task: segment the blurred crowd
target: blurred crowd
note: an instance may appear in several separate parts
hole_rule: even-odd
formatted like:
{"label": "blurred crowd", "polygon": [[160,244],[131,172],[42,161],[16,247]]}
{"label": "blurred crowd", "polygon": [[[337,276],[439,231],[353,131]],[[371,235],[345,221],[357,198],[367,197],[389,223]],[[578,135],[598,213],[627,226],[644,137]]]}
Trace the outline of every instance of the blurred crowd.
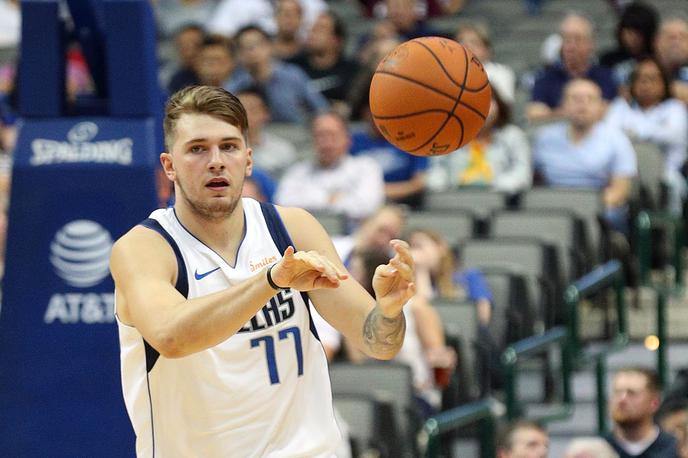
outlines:
{"label": "blurred crowd", "polygon": [[[480,271],[464,269],[447,241],[429,227],[406,230],[407,212],[423,209],[427,194],[467,187],[499,191],[515,202],[533,186],[597,189],[605,205],[604,222],[622,243],[631,235],[629,210],[639,170],[637,144],[651,144],[663,154],[661,208],[680,215],[685,206],[688,135],[688,17],[672,11],[659,11],[649,2],[611,1],[618,14],[615,48],[598,50],[594,20],[577,11],[562,16],[556,33],[543,42],[543,65],[528,75],[517,74],[508,65],[495,61],[487,17],[477,22],[461,16],[470,0],[348,0],[370,24],[363,32],[349,33],[352,25],[341,18],[326,0],[152,0],[158,25],[161,85],[169,94],[193,84],[221,86],[238,96],[248,111],[255,170],[244,187],[244,194],[262,201],[345,215],[349,234],[334,240],[338,251],[353,275],[368,288],[375,266],[384,260],[390,239],[404,237],[410,242],[417,268],[418,295],[406,309],[408,327],[405,346],[398,358],[412,366],[420,411],[425,417],[440,410],[442,382],[433,375],[436,368],[453,370],[457,356],[446,343],[442,323],[430,302],[439,297],[458,298],[475,303],[480,343],[498,357],[501,350],[498,336],[490,335],[491,293]],[[429,158],[412,156],[391,145],[377,132],[367,102],[369,84],[379,60],[403,40],[439,34],[462,43],[482,61],[492,84],[492,99],[486,123],[476,138],[451,155]],[[0,0],[0,246],[4,246],[12,152],[17,135],[16,68],[20,21],[19,1]],[[627,432],[619,419],[610,441],[615,451],[592,439],[572,443],[569,457],[635,456],[627,452],[662,434],[654,425]],[[631,368],[615,377],[614,399],[648,391],[647,419],[657,412],[657,389],[650,374]],[[86,62],[75,41],[67,54],[67,96],[70,101],[95,91]],[[517,424],[506,434],[499,457],[544,456],[509,454],[523,442],[546,451],[546,432],[536,424]],[[320,321],[322,340],[330,359],[361,360],[324,321]],[[542,7],[542,1],[514,2],[514,7],[536,16]],[[453,30],[433,28],[433,17],[456,18]],[[688,457],[684,418],[680,435],[682,457]],[[519,102],[518,91],[530,93],[527,103]]]}

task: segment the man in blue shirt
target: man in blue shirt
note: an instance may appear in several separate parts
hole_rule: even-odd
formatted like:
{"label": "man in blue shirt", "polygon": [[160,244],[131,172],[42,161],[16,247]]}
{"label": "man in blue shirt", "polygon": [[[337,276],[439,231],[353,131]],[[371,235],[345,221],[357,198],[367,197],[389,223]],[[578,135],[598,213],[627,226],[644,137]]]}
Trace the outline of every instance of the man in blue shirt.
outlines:
{"label": "man in blue shirt", "polygon": [[237,45],[238,57],[241,67],[237,68],[229,80],[224,86],[230,92],[234,93],[250,86],[260,86],[265,92],[272,120],[278,122],[304,123],[308,115],[324,112],[328,110],[329,105],[325,97],[309,84],[310,80],[304,72],[297,66],[285,63],[273,58],[271,41],[269,35],[259,27],[253,26],[246,26],[238,31],[235,37],[235,41]]}
{"label": "man in blue shirt", "polygon": [[593,81],[584,79],[574,79],[565,86],[562,107],[562,113],[567,121],[543,127],[536,135],[534,146],[534,164],[536,172],[545,184],[550,186],[591,188],[600,190],[606,207],[606,216],[610,226],[620,232],[627,232],[627,217],[626,204],[637,169],[635,152],[629,140],[623,132],[600,122],[604,107],[601,90]]}
{"label": "man in blue shirt", "polygon": [[561,61],[544,69],[537,74],[532,93],[532,100],[526,108],[526,115],[530,121],[550,121],[561,117],[560,105],[563,89],[567,82],[574,78],[586,78],[595,82],[601,89],[604,99],[611,100],[617,95],[617,87],[610,69],[594,64],[594,42],[593,25],[590,20],[582,16],[574,14],[568,14],[561,23],[559,32],[562,40],[561,51]]}
{"label": "man in blue shirt", "polygon": [[368,122],[368,126],[365,130],[352,133],[352,139],[351,154],[355,156],[364,155],[371,157],[381,166],[384,175],[385,189],[385,197],[388,202],[407,204],[413,208],[421,207],[425,190],[426,174],[429,165],[428,158],[412,155],[403,151],[386,141],[376,128],[370,114],[370,110],[366,106],[363,118]]}

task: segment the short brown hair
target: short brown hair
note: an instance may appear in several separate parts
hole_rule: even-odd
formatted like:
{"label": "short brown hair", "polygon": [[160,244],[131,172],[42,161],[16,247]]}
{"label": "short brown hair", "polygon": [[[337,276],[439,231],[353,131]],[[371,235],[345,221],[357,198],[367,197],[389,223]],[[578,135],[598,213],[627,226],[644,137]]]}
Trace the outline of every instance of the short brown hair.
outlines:
{"label": "short brown hair", "polygon": [[226,122],[238,128],[246,140],[248,129],[248,121],[245,109],[237,97],[220,87],[208,86],[190,86],[182,89],[171,96],[166,106],[163,126],[164,130],[165,146],[169,153],[175,132],[177,122],[184,113],[196,114],[205,114]]}
{"label": "short brown hair", "polygon": [[538,422],[525,420],[520,420],[506,426],[499,436],[498,443],[498,450],[512,451],[514,443],[514,437],[517,431],[525,429],[528,430],[536,430],[546,435],[547,435],[547,432],[543,426]]}
{"label": "short brown hair", "polygon": [[639,366],[628,366],[620,368],[615,372],[614,376],[623,373],[636,373],[641,375],[645,377],[646,381],[646,388],[650,391],[654,393],[661,393],[661,386],[658,374],[656,371],[647,367]]}

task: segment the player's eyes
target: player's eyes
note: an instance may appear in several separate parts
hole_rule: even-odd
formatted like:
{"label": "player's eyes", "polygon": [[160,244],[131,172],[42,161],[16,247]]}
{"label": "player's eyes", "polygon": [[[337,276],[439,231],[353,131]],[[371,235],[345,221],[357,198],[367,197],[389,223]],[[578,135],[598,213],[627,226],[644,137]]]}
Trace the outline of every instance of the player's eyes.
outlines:
{"label": "player's eyes", "polygon": [[190,147],[188,151],[192,153],[200,153],[204,151],[204,147],[201,145],[194,145]]}
{"label": "player's eyes", "polygon": [[233,151],[237,149],[237,147],[235,144],[229,143],[225,143],[227,144],[223,144],[220,146],[221,150],[226,151]]}

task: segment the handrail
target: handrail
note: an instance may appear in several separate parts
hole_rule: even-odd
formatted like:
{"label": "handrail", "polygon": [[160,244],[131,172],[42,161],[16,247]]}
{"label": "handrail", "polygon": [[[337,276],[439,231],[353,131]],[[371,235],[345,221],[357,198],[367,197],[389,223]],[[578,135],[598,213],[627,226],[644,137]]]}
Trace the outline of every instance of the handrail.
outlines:
{"label": "handrail", "polygon": [[496,435],[496,419],[503,415],[504,405],[490,396],[440,413],[428,419],[421,430],[418,437],[418,443],[422,457],[433,458],[439,456],[439,436],[443,433],[477,422],[482,422],[480,436],[480,458],[493,458],[496,454],[496,445],[494,439]]}
{"label": "handrail", "polygon": [[644,210],[638,213],[635,222],[637,237],[637,254],[640,266],[640,279],[642,284],[647,285],[651,284],[650,277],[650,273],[652,246],[652,241],[651,232],[653,228],[662,227],[669,229],[673,234],[673,249],[672,262],[675,274],[674,278],[675,286],[679,287],[683,287],[683,274],[684,268],[681,253],[681,249],[685,243],[683,222],[681,218],[664,212],[651,212]]}
{"label": "handrail", "polygon": [[552,329],[541,335],[534,336],[524,339],[509,346],[502,354],[502,365],[504,372],[507,416],[511,421],[521,415],[522,411],[517,395],[517,365],[520,360],[555,345],[559,345],[561,353],[562,387],[562,402],[558,409],[544,418],[538,418],[543,421],[569,416],[571,410],[572,400],[570,382],[572,368],[570,363],[572,358],[568,341],[568,331],[563,325]]}

